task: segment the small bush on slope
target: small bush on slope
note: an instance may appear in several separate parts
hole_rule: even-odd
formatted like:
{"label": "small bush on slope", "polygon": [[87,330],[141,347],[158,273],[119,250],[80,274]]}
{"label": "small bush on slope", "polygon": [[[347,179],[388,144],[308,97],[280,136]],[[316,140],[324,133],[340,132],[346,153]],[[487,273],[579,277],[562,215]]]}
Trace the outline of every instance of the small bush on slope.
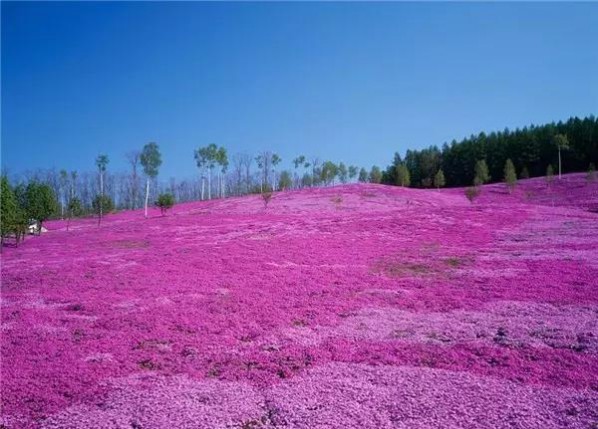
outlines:
{"label": "small bush on slope", "polygon": [[270,187],[266,185],[263,189],[261,193],[261,197],[264,205],[264,209],[267,209],[268,205],[271,200],[273,196],[273,193]]}
{"label": "small bush on slope", "polygon": [[472,203],[473,203],[475,199],[479,196],[480,192],[479,188],[476,186],[470,186],[465,189],[465,194],[468,200]]}
{"label": "small bush on slope", "polygon": [[173,195],[168,193],[164,193],[166,194],[160,194],[155,204],[158,208],[159,207],[163,216],[166,214],[167,210],[171,209],[174,205],[175,203],[175,199]]}

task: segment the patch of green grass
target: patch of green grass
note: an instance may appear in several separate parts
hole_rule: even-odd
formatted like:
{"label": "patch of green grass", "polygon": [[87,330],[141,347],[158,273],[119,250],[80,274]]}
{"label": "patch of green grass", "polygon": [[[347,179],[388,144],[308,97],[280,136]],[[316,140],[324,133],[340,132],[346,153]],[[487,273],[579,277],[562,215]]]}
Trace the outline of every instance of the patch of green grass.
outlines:
{"label": "patch of green grass", "polygon": [[431,274],[436,271],[429,265],[424,263],[416,262],[390,261],[383,261],[374,267],[374,272],[380,272],[392,277],[401,277],[411,275],[418,275],[418,276]]}

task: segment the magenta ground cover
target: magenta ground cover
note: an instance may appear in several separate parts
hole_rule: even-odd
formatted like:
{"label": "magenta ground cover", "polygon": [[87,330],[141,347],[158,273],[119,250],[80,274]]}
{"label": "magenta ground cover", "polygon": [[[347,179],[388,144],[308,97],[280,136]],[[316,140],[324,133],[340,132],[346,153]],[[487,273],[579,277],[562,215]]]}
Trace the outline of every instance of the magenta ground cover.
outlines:
{"label": "magenta ground cover", "polygon": [[594,428],[598,422],[598,184],[576,173],[548,184],[542,178],[522,181],[511,195],[501,184],[485,186],[479,199],[470,205],[461,189],[435,191],[368,185],[354,185],[276,193],[266,210],[259,195],[180,205],[163,218],[156,209],[146,221],[141,211],[110,214],[99,228],[93,218],[75,221],[67,232],[63,221],[48,222],[48,234],[28,239],[20,248],[5,248],[2,257],[2,426],[8,428],[273,428]]}

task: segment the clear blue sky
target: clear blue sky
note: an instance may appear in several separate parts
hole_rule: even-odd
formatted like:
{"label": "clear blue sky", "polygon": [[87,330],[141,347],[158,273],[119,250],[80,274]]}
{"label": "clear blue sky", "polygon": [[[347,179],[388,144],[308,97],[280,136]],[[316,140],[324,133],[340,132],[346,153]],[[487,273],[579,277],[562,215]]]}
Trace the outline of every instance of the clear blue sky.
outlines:
{"label": "clear blue sky", "polygon": [[95,156],[102,151],[110,156],[110,170],[126,170],[124,153],[153,140],[161,145],[164,163],[159,177],[190,177],[196,173],[192,154],[195,147],[213,142],[227,147],[230,154],[268,149],[278,152],[287,164],[297,153],[366,166],[389,164],[394,152],[438,144],[475,133],[598,113],[598,3],[552,3],[176,3],[2,3],[2,165],[13,172],[42,167],[93,170]]}

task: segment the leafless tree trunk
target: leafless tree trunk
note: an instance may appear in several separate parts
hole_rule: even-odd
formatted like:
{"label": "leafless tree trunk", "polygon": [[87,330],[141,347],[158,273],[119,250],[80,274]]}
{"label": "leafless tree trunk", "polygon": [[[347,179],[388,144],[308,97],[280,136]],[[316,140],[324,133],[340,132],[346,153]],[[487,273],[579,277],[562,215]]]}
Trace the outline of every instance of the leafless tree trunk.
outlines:
{"label": "leafless tree trunk", "polygon": [[145,210],[145,218],[149,217],[148,216],[148,206],[149,198],[150,182],[150,178],[148,177],[146,181],[146,185],[145,204],[144,206]]}
{"label": "leafless tree trunk", "polygon": [[131,167],[131,209],[135,209],[136,205],[138,190],[138,181],[137,168],[139,164],[141,152],[137,150],[131,151],[126,154],[127,161]]}

